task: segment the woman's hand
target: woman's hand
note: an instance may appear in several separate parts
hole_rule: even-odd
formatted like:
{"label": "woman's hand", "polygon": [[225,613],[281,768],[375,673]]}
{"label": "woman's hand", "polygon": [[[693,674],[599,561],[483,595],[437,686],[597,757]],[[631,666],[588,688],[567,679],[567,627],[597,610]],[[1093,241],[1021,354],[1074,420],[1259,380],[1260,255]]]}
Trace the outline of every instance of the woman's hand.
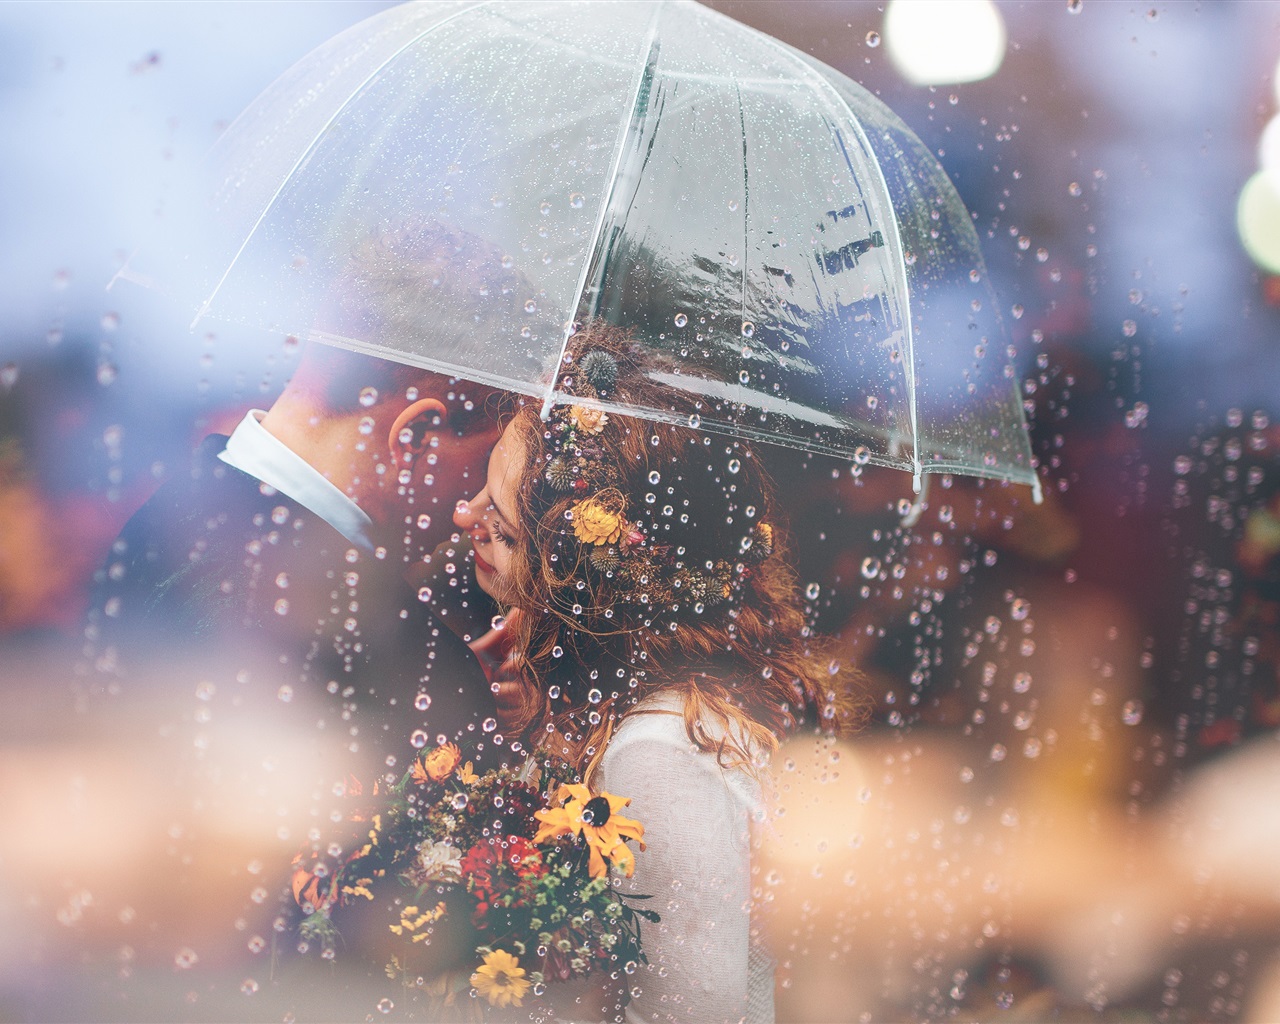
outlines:
{"label": "woman's hand", "polygon": [[513,647],[514,627],[522,613],[514,608],[505,619],[469,643],[469,647],[476,656],[488,680],[494,696],[500,731],[506,732],[512,728],[521,705],[522,686]]}

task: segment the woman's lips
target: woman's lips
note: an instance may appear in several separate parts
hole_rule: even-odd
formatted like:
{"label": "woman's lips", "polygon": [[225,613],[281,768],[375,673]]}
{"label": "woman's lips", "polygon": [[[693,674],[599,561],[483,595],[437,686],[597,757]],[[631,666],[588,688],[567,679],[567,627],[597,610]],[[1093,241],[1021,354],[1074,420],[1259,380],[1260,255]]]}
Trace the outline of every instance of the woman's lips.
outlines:
{"label": "woman's lips", "polygon": [[483,571],[491,575],[495,573],[495,568],[482,557],[477,549],[473,548],[473,554],[476,570]]}

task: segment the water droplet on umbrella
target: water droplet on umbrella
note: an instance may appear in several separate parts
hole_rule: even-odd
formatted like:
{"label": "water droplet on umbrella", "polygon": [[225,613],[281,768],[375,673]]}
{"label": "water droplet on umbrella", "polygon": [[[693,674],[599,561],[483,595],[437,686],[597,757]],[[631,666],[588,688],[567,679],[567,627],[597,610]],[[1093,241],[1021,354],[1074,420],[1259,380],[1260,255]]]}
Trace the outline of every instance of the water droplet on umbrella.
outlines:
{"label": "water droplet on umbrella", "polygon": [[535,299],[528,299],[524,304],[524,311],[527,313],[535,313],[537,306]]}
{"label": "water droplet on umbrella", "polygon": [[815,600],[818,598],[820,591],[819,583],[813,582],[806,587],[805,593],[805,597],[810,600]]}
{"label": "water droplet on umbrella", "polygon": [[877,577],[881,568],[881,563],[879,559],[871,557],[867,557],[862,561],[861,568],[861,573],[864,578],[869,579],[873,579]]}
{"label": "water droplet on umbrella", "polygon": [[749,384],[750,380],[750,372],[744,369],[739,371],[738,379],[740,383],[744,385]]}
{"label": "water droplet on umbrella", "polygon": [[563,657],[564,652],[562,647],[559,645],[555,645],[552,650],[552,656],[555,658],[559,658]]}
{"label": "water droplet on umbrella", "polygon": [[682,312],[675,315],[674,319],[674,323],[676,327],[682,328],[686,326],[688,322],[688,316]]}
{"label": "water droplet on umbrella", "polygon": [[877,31],[872,30],[867,32],[865,39],[866,45],[871,48],[876,48],[880,45],[881,37]]}
{"label": "water droplet on umbrella", "polygon": [[1030,609],[1030,604],[1024,599],[1018,598],[1011,603],[1010,610],[1011,617],[1015,620],[1020,621],[1027,619]]}
{"label": "water droplet on umbrella", "polygon": [[418,729],[411,734],[410,741],[412,746],[419,749],[423,748],[429,742],[429,736],[424,730]]}
{"label": "water droplet on umbrella", "polygon": [[870,453],[868,448],[864,446],[858,446],[853,453],[854,462],[858,465],[865,465],[869,461]]}
{"label": "water droplet on umbrella", "polygon": [[1138,700],[1128,700],[1122,707],[1122,721],[1127,725],[1133,726],[1138,725],[1142,721],[1144,710],[1144,706],[1142,702]]}
{"label": "water droplet on umbrella", "polygon": [[692,428],[696,429],[700,427],[701,420],[699,415],[695,413],[690,415],[688,421],[688,425]]}
{"label": "water droplet on umbrella", "polygon": [[395,1004],[391,999],[383,997],[376,1005],[379,1012],[385,1014],[389,1014],[394,1008]]}
{"label": "water droplet on umbrella", "polygon": [[588,701],[593,704],[598,704],[602,699],[602,694],[600,690],[596,688],[592,688],[588,694]]}
{"label": "water droplet on umbrella", "polygon": [[174,958],[174,962],[177,967],[181,969],[189,969],[197,962],[199,958],[195,951],[188,947],[183,947],[177,951]]}
{"label": "water droplet on umbrella", "polygon": [[866,396],[866,405],[869,410],[873,410],[877,408],[878,404],[878,398],[875,396]]}
{"label": "water droplet on umbrella", "polygon": [[755,327],[754,323],[750,321],[743,321],[741,328],[742,337],[750,338],[753,336]]}
{"label": "water droplet on umbrella", "polygon": [[277,614],[283,616],[287,614],[289,606],[287,599],[281,598],[275,602],[274,609]]}
{"label": "water droplet on umbrella", "polygon": [[420,692],[415,696],[414,706],[417,711],[424,711],[428,710],[431,704],[431,698],[429,694],[425,692]]}
{"label": "water droplet on umbrella", "polygon": [[418,528],[424,530],[430,527],[432,520],[430,515],[425,513],[420,513],[417,519],[417,524]]}
{"label": "water droplet on umbrella", "polygon": [[452,807],[456,810],[462,810],[468,805],[468,798],[466,794],[461,792],[455,794],[450,801]]}
{"label": "water droplet on umbrella", "polygon": [[360,405],[367,408],[375,404],[378,398],[378,392],[376,388],[372,387],[365,387],[359,393],[358,400]]}
{"label": "water droplet on umbrella", "polygon": [[371,417],[365,416],[360,419],[358,423],[358,432],[363,435],[369,435],[373,432],[374,426],[374,421]]}
{"label": "water droplet on umbrella", "polygon": [[420,602],[426,603],[431,601],[433,594],[431,588],[423,586],[419,590],[417,595]]}
{"label": "water droplet on umbrella", "polygon": [[484,732],[489,733],[493,732],[497,727],[496,719],[492,717],[487,717],[482,723],[482,728]]}

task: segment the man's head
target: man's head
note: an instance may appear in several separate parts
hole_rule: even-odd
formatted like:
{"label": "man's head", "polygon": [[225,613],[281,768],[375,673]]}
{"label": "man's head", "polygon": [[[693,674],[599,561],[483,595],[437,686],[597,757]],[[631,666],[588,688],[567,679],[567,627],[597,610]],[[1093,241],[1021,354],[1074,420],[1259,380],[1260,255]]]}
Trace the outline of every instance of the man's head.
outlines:
{"label": "man's head", "polygon": [[498,434],[491,408],[499,393],[492,388],[367,355],[313,343],[308,346],[292,378],[262,424],[341,489],[373,520],[376,544],[387,548],[389,558],[402,555],[414,562],[450,535],[454,503],[474,488],[475,475],[483,472],[487,455]]}
{"label": "man's head", "polygon": [[525,303],[535,297],[533,286],[516,270],[512,256],[467,232],[436,221],[409,219],[394,225],[381,225],[356,241],[312,329],[310,342],[291,381],[263,424],[346,492],[374,521],[380,544],[412,561],[449,536],[454,502],[472,492],[497,433],[490,407],[496,389],[406,363],[419,361],[481,370],[480,376],[535,380],[539,364],[521,333],[528,331]]}

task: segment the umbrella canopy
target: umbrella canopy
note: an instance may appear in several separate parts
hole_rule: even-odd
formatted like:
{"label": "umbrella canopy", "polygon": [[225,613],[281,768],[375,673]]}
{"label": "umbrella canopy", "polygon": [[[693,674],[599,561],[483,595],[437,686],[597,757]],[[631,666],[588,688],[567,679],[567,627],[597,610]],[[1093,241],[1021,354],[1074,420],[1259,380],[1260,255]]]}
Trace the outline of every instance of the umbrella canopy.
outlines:
{"label": "umbrella canopy", "polygon": [[[231,125],[212,152],[201,202],[178,203],[167,242],[136,254],[124,276],[159,284],[203,316],[235,320],[439,370],[553,401],[555,373],[574,325],[596,316],[630,328],[663,355],[662,379],[701,398],[700,426],[913,472],[964,472],[1037,486],[1014,368],[971,218],[939,164],[902,121],[858,84],[798,51],[691,1],[493,2],[409,3],[383,11],[330,40],[284,74]],[[666,420],[671,410],[628,408],[625,412]]]}

